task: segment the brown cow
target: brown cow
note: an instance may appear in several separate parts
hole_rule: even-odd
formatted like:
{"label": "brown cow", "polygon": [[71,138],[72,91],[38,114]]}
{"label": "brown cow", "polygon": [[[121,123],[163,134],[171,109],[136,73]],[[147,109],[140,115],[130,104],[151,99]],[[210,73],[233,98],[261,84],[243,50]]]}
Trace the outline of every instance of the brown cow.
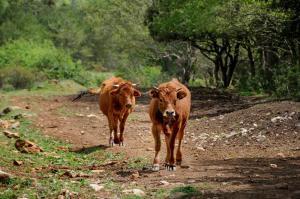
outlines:
{"label": "brown cow", "polygon": [[[126,81],[121,78],[113,77],[107,80],[102,83],[101,90],[99,96],[99,103],[100,109],[103,113],[108,119],[110,134],[109,143],[112,147],[114,143],[116,144],[123,145],[124,137],[123,135],[124,131],[125,123],[129,114],[133,111],[135,104],[135,97],[141,96],[141,93],[135,89],[135,85],[128,81]],[[118,124],[120,122],[119,126],[120,134],[118,137]]]}
{"label": "brown cow", "polygon": [[190,92],[187,87],[180,83],[176,78],[171,81],[166,83],[161,84],[158,88],[153,88],[150,92],[151,99],[149,113],[152,123],[152,132],[155,142],[155,155],[153,163],[153,170],[158,171],[159,169],[159,157],[158,157],[161,146],[161,142],[160,135],[161,131],[165,134],[165,138],[167,149],[167,153],[165,161],[165,166],[167,170],[176,170],[174,154],[175,142],[177,136],[179,141],[176,156],[176,164],[180,165],[182,161],[181,143],[184,135],[184,129],[185,129],[190,112],[191,100],[191,96]]}

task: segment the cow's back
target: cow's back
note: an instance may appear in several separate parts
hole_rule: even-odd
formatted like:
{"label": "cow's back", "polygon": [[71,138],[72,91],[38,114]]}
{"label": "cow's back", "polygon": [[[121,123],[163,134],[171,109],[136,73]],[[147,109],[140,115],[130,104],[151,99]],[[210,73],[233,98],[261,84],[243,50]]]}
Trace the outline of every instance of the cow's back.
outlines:
{"label": "cow's back", "polygon": [[111,91],[115,88],[112,86],[119,84],[121,84],[125,82],[126,81],[121,78],[117,77],[113,77],[109,79],[104,81],[101,86],[101,91],[99,95],[99,102],[100,110],[104,113],[102,114],[108,115],[108,111],[110,106],[112,106],[111,101],[112,103],[112,96],[110,95],[110,91]]}

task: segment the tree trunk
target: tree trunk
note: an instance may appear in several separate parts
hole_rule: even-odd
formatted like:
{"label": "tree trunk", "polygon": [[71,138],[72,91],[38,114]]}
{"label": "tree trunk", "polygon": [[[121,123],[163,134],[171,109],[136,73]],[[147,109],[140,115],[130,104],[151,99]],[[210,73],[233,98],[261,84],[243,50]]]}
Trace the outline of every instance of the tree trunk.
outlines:
{"label": "tree trunk", "polygon": [[247,51],[249,62],[251,77],[255,77],[256,73],[255,64],[252,52],[251,47],[247,47],[246,49]]}

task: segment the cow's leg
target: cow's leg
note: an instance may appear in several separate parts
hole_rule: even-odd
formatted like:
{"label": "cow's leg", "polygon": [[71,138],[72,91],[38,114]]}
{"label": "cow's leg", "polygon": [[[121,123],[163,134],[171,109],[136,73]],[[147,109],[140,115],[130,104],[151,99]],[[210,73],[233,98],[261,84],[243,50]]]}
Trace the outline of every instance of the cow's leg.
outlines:
{"label": "cow's leg", "polygon": [[166,148],[167,152],[166,155],[165,162],[164,166],[167,167],[169,165],[170,153],[170,144],[169,146],[170,139],[170,135],[171,133],[169,128],[165,126],[164,125],[163,130],[165,137]]}
{"label": "cow's leg", "polygon": [[176,156],[176,165],[181,165],[182,162],[182,158],[181,145],[184,134],[184,130],[186,125],[186,121],[187,120],[183,121],[177,136],[178,140],[178,146]]}
{"label": "cow's leg", "polygon": [[170,151],[169,164],[167,166],[167,170],[171,171],[175,171],[176,169],[174,154],[175,143],[177,134],[179,130],[178,126],[176,125],[175,125],[170,136],[169,143]]}
{"label": "cow's leg", "polygon": [[[111,135],[110,138],[110,142],[111,144],[112,141],[112,143],[111,145],[112,147],[114,142],[116,144],[119,144],[118,133],[118,117],[112,114],[114,113],[110,112],[108,116],[109,116],[110,130]],[[114,134],[113,139],[113,143],[112,139],[112,130]]]}
{"label": "cow's leg", "polygon": [[120,136],[119,141],[120,139],[120,145],[119,143],[120,147],[122,145],[123,147],[124,137],[123,135],[125,127],[125,123],[128,117],[129,113],[130,112],[126,112],[122,118],[120,118]]}
{"label": "cow's leg", "polygon": [[154,138],[155,146],[155,156],[153,162],[153,171],[159,171],[159,154],[161,147],[161,140],[160,138],[161,126],[160,126],[153,124],[152,127],[152,133]]}
{"label": "cow's leg", "polygon": [[112,118],[111,120],[112,117],[111,116],[107,116],[109,125],[110,136],[109,139],[109,146],[113,147],[114,144],[113,139],[113,129]]}

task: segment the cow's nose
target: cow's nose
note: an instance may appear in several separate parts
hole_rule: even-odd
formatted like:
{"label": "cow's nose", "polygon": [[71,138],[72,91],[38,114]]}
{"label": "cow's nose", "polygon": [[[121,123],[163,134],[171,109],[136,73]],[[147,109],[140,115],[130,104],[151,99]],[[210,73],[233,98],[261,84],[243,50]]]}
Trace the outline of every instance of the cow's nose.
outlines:
{"label": "cow's nose", "polygon": [[170,117],[174,117],[175,115],[175,111],[169,111],[171,110],[167,111],[166,112],[167,116]]}
{"label": "cow's nose", "polygon": [[126,108],[131,108],[132,106],[132,104],[126,104]]}

